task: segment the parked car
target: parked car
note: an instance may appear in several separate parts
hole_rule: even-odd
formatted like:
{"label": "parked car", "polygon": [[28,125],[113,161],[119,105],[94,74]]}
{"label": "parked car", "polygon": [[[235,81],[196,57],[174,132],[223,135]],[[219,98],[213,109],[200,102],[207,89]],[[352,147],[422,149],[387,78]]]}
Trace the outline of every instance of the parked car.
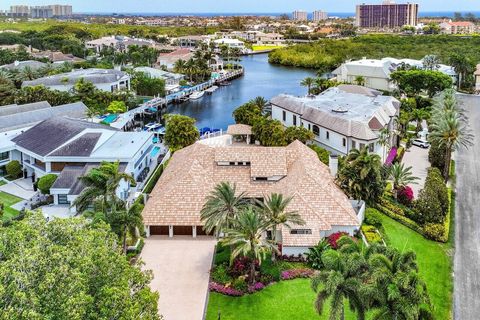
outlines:
{"label": "parked car", "polygon": [[412,142],[413,145],[426,149],[430,147],[430,143],[428,141],[421,139],[414,139]]}

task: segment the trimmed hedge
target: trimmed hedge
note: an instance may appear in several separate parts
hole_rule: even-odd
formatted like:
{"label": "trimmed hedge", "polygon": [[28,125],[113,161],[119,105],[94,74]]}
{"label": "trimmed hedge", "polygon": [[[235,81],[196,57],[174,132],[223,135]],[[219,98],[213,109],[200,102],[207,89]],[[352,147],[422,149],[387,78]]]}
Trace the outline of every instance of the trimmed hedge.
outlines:
{"label": "trimmed hedge", "polygon": [[50,189],[53,185],[57,179],[57,175],[53,174],[47,174],[39,179],[37,185],[39,190],[45,195],[50,194]]}
{"label": "trimmed hedge", "polygon": [[147,193],[147,194],[151,193],[156,184],[161,176],[164,170],[164,165],[162,164],[160,164],[156,169],[152,176],[147,183],[143,190],[143,193]]}
{"label": "trimmed hedge", "polygon": [[8,163],[7,164],[5,168],[7,173],[12,179],[16,179],[20,177],[22,173],[22,167],[19,161],[15,160],[13,160]]}
{"label": "trimmed hedge", "polygon": [[425,236],[424,230],[423,230],[422,226],[421,226],[414,221],[402,215],[397,214],[389,209],[380,204],[375,204],[375,208],[384,214],[400,223],[424,236]]}

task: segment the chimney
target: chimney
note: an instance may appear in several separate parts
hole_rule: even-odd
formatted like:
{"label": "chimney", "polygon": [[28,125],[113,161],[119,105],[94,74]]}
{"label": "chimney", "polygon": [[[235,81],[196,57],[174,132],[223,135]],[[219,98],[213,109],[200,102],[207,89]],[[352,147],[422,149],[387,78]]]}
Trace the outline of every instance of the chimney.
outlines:
{"label": "chimney", "polygon": [[333,177],[335,177],[337,176],[338,168],[338,157],[339,156],[330,154],[329,157],[329,166],[330,172]]}

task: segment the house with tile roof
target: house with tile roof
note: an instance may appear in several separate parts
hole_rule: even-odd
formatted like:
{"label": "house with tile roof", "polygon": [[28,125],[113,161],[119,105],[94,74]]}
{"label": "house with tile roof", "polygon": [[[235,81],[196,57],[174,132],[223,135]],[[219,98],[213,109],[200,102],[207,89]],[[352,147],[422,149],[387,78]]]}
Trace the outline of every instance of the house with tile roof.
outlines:
{"label": "house with tile roof", "polygon": [[472,34],[476,32],[477,30],[475,23],[468,21],[454,21],[450,20],[450,21],[443,22],[439,25],[442,32],[442,33],[447,34]]}
{"label": "house with tile roof", "polygon": [[150,195],[143,212],[143,219],[148,235],[190,235],[194,237],[205,234],[200,216],[201,210],[212,190],[221,182],[229,182],[235,184],[238,192],[245,192],[248,197],[254,199],[264,199],[272,193],[279,193],[293,198],[286,210],[297,211],[306,222],[303,226],[295,225],[290,229],[283,227],[277,232],[282,246],[283,254],[297,254],[306,252],[308,248],[317,244],[321,239],[335,232],[342,231],[352,234],[359,228],[363,217],[364,205],[357,206],[358,202],[349,200],[340,188],[336,185],[328,167],[320,162],[315,152],[297,140],[286,147],[266,147],[243,143],[234,142],[232,136],[225,135],[203,140],[174,153],[167,167]]}
{"label": "house with tile roof", "polygon": [[[31,177],[32,182],[47,174],[54,174],[59,176],[50,191],[54,198],[55,204],[70,204],[80,194],[84,187],[78,179],[92,168],[96,167],[103,161],[112,162],[119,161],[121,170],[132,175],[140,186],[145,181],[153,170],[149,170],[157,165],[158,155],[153,144],[153,132],[124,132],[105,125],[63,116],[53,116],[29,128],[6,132],[0,144],[0,151],[9,152],[9,160],[17,160],[22,164],[24,178]],[[136,191],[134,187],[123,181],[116,192],[121,199],[127,199],[130,193]]]}
{"label": "house with tile roof", "polygon": [[364,87],[352,85],[342,85],[331,88],[316,96],[298,97],[282,94],[271,99],[272,111],[272,118],[279,121],[285,126],[303,126],[314,133],[314,141],[332,153],[338,155],[346,155],[353,149],[368,147],[370,152],[376,153],[382,156],[386,153],[385,146],[379,143],[380,131],[386,128],[391,134],[390,145],[395,142],[395,118],[399,117],[400,102],[392,96],[384,96],[378,91]]}

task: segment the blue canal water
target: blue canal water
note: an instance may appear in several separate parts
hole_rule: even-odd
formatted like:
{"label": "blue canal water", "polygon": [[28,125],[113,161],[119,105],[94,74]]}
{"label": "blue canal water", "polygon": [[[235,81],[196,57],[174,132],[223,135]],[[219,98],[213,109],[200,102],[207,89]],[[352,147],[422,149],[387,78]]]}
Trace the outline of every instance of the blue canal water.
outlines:
{"label": "blue canal water", "polygon": [[311,70],[273,65],[268,63],[268,54],[262,54],[260,55],[247,56],[242,58],[242,63],[245,69],[245,75],[239,79],[233,80],[231,86],[221,87],[211,95],[205,95],[201,99],[191,101],[178,105],[170,105],[167,110],[167,113],[180,113],[195,118],[197,121],[196,125],[200,128],[205,127],[226,129],[228,125],[234,123],[232,116],[232,112],[239,106],[258,96],[262,96],[268,100],[277,95],[282,93],[286,93],[294,95],[306,95],[306,88],[299,85],[302,80],[309,76],[314,76],[315,72]]}

